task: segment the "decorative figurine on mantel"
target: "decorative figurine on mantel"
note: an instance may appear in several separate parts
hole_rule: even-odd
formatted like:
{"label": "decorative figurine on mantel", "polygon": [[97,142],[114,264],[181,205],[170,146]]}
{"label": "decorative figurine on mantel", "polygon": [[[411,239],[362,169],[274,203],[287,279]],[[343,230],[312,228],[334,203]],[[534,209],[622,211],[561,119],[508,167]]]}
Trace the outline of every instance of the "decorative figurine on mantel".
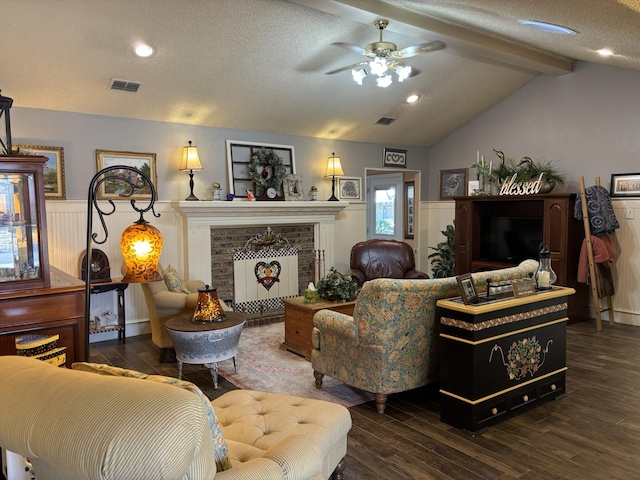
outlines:
{"label": "decorative figurine on mantel", "polygon": [[220,201],[221,199],[221,187],[219,183],[215,182],[212,187],[213,193],[213,201]]}
{"label": "decorative figurine on mantel", "polygon": [[311,188],[310,192],[311,196],[311,201],[317,201],[317,199],[318,191],[317,186],[313,185]]}

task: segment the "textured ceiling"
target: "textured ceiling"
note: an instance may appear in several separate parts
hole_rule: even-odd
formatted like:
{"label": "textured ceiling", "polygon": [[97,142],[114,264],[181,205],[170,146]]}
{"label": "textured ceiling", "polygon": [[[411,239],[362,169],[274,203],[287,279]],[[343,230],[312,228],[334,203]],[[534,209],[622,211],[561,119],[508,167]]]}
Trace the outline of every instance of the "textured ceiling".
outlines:
{"label": "textured ceiling", "polygon": [[[13,98],[16,106],[317,137],[408,146],[430,146],[541,74],[554,75],[571,74],[573,60],[596,62],[640,71],[640,52],[634,37],[640,29],[640,2],[603,0],[596,2],[577,0],[518,2],[510,0],[407,1],[403,0],[298,0],[114,0],[99,2],[80,0],[3,0],[0,84],[3,95]],[[361,61],[365,57],[330,44],[343,41],[362,46],[379,39],[373,20],[386,17],[391,21],[384,37],[401,48],[433,40],[446,42],[445,49],[411,58],[405,62],[422,73],[383,90],[370,82],[358,87],[348,71],[330,76],[323,72]],[[557,36],[518,25],[518,19],[540,20],[567,26],[580,32],[574,36]],[[138,93],[119,92],[108,89],[112,78],[142,82]],[[158,52],[147,60],[134,57],[131,46],[140,39],[154,46]],[[604,59],[594,51],[604,47],[612,48],[618,55]],[[422,96],[415,105],[407,105],[403,100],[413,92]],[[384,115],[397,119],[389,126],[374,125]]]}

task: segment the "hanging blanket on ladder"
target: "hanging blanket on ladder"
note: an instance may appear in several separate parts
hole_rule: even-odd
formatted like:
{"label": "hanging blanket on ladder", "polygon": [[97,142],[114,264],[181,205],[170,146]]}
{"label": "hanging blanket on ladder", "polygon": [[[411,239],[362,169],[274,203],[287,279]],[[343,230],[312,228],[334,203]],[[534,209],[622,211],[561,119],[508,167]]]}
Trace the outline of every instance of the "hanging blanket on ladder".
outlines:
{"label": "hanging blanket on ladder", "polygon": [[[610,234],[620,227],[614,212],[609,193],[605,187],[599,186],[593,186],[585,188],[585,194],[587,205],[591,234],[600,237],[606,234]],[[574,212],[574,219],[583,220],[581,201],[581,197],[578,196],[575,203]]]}

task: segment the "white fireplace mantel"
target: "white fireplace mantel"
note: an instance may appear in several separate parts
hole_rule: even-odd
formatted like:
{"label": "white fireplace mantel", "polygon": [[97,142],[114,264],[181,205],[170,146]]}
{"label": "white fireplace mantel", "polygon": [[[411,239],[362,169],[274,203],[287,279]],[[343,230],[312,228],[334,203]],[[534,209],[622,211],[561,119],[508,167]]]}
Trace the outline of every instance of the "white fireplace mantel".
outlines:
{"label": "white fireplace mantel", "polygon": [[179,201],[171,202],[172,207],[184,219],[183,234],[185,249],[185,276],[200,279],[211,286],[211,227],[222,227],[226,226],[239,227],[245,226],[310,225],[314,225],[314,250],[325,250],[325,265],[329,268],[335,264],[335,225],[336,215],[348,206],[348,202],[308,201]]}

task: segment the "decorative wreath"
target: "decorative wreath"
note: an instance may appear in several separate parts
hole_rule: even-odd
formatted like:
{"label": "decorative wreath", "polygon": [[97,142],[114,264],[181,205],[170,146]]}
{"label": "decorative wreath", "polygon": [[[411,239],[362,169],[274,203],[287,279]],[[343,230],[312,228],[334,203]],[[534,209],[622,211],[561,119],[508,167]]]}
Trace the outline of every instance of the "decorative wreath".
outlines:
{"label": "decorative wreath", "polygon": [[[259,149],[254,151],[248,166],[248,170],[251,180],[263,191],[271,187],[275,188],[279,190],[287,173],[286,168],[281,159],[272,149]],[[271,166],[271,175],[270,177],[266,167]]]}

